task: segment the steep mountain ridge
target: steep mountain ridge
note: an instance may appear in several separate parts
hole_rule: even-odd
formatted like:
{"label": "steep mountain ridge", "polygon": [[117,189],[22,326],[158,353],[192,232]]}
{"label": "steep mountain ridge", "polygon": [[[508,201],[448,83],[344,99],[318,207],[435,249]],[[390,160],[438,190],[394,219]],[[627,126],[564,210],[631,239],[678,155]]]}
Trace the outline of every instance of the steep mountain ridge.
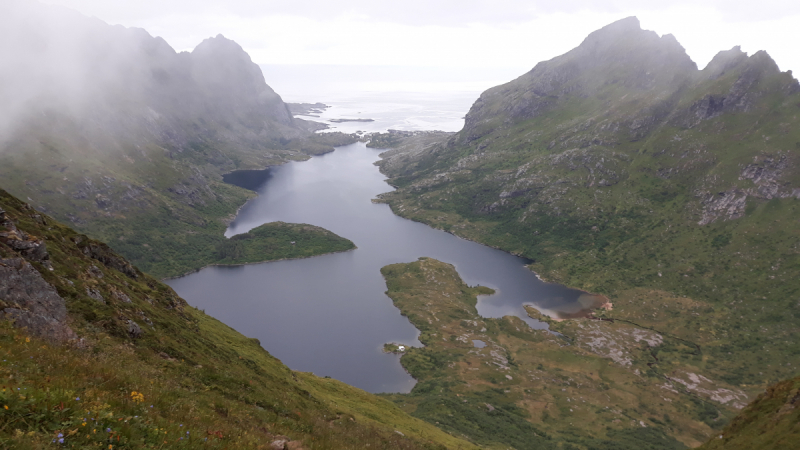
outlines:
{"label": "steep mountain ridge", "polygon": [[800,448],[800,377],[795,377],[771,386],[760,395],[717,436],[699,448],[705,450],[715,449],[736,450],[756,449],[763,450],[779,450]]}
{"label": "steep mountain ridge", "polygon": [[482,94],[466,115],[465,126],[460,135],[463,143],[475,140],[498,127],[534,118],[560,107],[574,97],[585,99],[595,97],[604,101],[598,108],[625,100],[633,106],[642,101],[642,94],[647,95],[654,91],[664,91],[667,96],[687,83],[697,68],[674,37],[670,34],[659,37],[654,32],[641,30],[635,16],[614,23],[590,34],[578,47],[563,55],[537,64],[531,71],[508,83],[488,90]]}
{"label": "steep mountain ridge", "polygon": [[178,275],[214,262],[214,249],[224,242],[223,232],[226,222],[253,193],[223,183],[221,174],[242,168],[262,168],[333,150],[331,145],[354,141],[354,137],[339,134],[313,135],[319,125],[293,118],[284,102],[266,83],[260,69],[240,46],[220,35],[203,41],[191,52],[176,53],[163,39],[151,36],[144,30],[110,25],[72,11],[35,2],[12,0],[0,6],[0,105],[0,175],[4,187],[52,215],[104,240],[148,271],[163,277]]}
{"label": "steep mountain ridge", "polygon": [[[464,130],[433,145],[388,151],[379,165],[398,189],[382,196],[395,213],[535,260],[531,268],[546,279],[608,296],[614,310],[596,313],[605,320],[625,322],[681,340],[684,351],[666,344],[654,345],[643,383],[668,384],[704,400],[728,417],[772,383],[796,375],[795,360],[800,348],[795,336],[800,326],[800,287],[793,281],[800,277],[800,144],[800,86],[790,72],[782,72],[764,50],[748,56],[737,47],[720,53],[702,70],[697,70],[673,38],[640,30],[637,21],[628,18],[592,34],[579,48],[539,65],[523,77],[485,92],[469,112]],[[711,410],[703,420],[718,428],[724,420]],[[601,355],[611,351],[602,345],[592,350]],[[653,73],[661,61],[672,61]]]}

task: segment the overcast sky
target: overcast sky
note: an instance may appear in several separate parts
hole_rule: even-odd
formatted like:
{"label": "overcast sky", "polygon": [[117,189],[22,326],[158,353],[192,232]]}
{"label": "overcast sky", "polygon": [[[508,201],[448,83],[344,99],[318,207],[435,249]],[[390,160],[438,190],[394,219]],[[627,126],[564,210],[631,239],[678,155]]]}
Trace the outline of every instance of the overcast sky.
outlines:
{"label": "overcast sky", "polygon": [[794,0],[617,0],[603,1],[581,0],[285,0],[113,0],[45,0],[45,3],[59,4],[113,24],[141,27],[165,39],[177,50],[190,50],[205,38],[221,33],[241,44],[258,64],[322,64],[469,67],[497,67],[529,69],[537,62],[559,55],[578,45],[588,33],[618,19],[633,15],[639,17],[643,28],[675,35],[701,69],[718,51],[739,45],[749,54],[766,49],[783,70],[800,70],[800,1]]}

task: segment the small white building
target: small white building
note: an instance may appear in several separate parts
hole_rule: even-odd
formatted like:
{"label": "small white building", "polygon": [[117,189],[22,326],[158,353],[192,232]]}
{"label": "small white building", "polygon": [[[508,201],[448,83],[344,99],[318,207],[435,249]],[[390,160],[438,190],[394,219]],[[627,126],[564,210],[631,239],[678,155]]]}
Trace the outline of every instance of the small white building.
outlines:
{"label": "small white building", "polygon": [[398,347],[398,351],[403,352],[405,351],[405,346],[401,345],[399,346]]}

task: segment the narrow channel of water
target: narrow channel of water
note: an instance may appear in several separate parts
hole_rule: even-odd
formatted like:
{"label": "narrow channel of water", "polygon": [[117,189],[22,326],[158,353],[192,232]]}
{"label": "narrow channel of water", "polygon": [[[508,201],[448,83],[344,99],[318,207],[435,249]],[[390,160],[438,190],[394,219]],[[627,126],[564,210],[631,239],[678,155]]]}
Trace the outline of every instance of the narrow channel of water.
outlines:
{"label": "narrow channel of water", "polygon": [[263,347],[293,369],[332,377],[371,392],[408,392],[415,382],[400,366],[397,355],[382,353],[382,347],[387,341],[419,346],[418,332],[400,313],[385,294],[386,286],[379,269],[388,264],[413,261],[424,255],[453,264],[467,284],[489,286],[498,292],[479,301],[478,310],[483,317],[520,316],[536,329],[547,326],[525,316],[522,304],[533,304],[545,312],[572,312],[582,309],[579,298],[584,292],[543,282],[524,266],[524,259],[478,244],[394,215],[387,205],[371,203],[372,198],[391,189],[373,163],[381,152],[356,143],[304,162],[295,162],[261,171],[243,171],[227,175],[224,181],[258,191],[259,196],[245,205],[227,231],[226,236],[242,233],[267,222],[278,221],[305,223],[321,226],[353,241],[359,248],[353,251],[305,259],[232,267],[212,267],[168,282],[184,299],[246,335],[260,340]]}

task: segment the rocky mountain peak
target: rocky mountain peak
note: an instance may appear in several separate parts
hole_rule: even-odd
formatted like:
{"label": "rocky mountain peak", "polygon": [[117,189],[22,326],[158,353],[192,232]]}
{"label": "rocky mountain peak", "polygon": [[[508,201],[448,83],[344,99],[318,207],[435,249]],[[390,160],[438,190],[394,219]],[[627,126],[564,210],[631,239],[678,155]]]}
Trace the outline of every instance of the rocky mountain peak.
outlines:
{"label": "rocky mountain peak", "polygon": [[628,17],[615,22],[589,34],[579,46],[563,55],[538,64],[529,72],[511,82],[484,92],[467,115],[465,125],[467,141],[474,140],[492,130],[488,124],[503,115],[512,121],[526,120],[543,114],[571,98],[588,98],[600,96],[607,98],[626,98],[630,101],[639,96],[646,96],[655,91],[675,91],[697,72],[697,67],[673,35],[660,36],[655,32],[642,29],[637,17]]}
{"label": "rocky mountain peak", "polygon": [[707,65],[703,70],[703,71],[707,79],[715,79],[722,75],[734,67],[742,63],[748,59],[747,53],[743,52],[740,46],[737,45],[730,49],[718,52]]}
{"label": "rocky mountain peak", "polygon": [[[630,16],[607,25],[589,34],[580,45],[583,46],[592,46],[601,43],[612,43],[619,39],[631,38],[642,33],[643,31],[640,25],[638,18],[634,16]],[[649,34],[654,32],[645,32]]]}
{"label": "rocky mountain peak", "polygon": [[286,125],[292,124],[293,119],[279,95],[267,85],[261,70],[239,44],[219,34],[215,37],[204,40],[191,52],[192,70],[193,78],[207,91],[213,95],[215,103],[219,106],[231,108],[232,112],[243,108],[253,108],[250,112]]}
{"label": "rocky mountain peak", "polygon": [[639,20],[635,17],[628,17],[608,25],[594,32],[590,33],[580,46],[565,56],[570,54],[588,66],[617,65],[626,65],[634,69],[670,71],[693,71],[697,69],[696,65],[689,57],[673,35],[667,34],[660,37],[654,31],[644,30],[640,27]]}

